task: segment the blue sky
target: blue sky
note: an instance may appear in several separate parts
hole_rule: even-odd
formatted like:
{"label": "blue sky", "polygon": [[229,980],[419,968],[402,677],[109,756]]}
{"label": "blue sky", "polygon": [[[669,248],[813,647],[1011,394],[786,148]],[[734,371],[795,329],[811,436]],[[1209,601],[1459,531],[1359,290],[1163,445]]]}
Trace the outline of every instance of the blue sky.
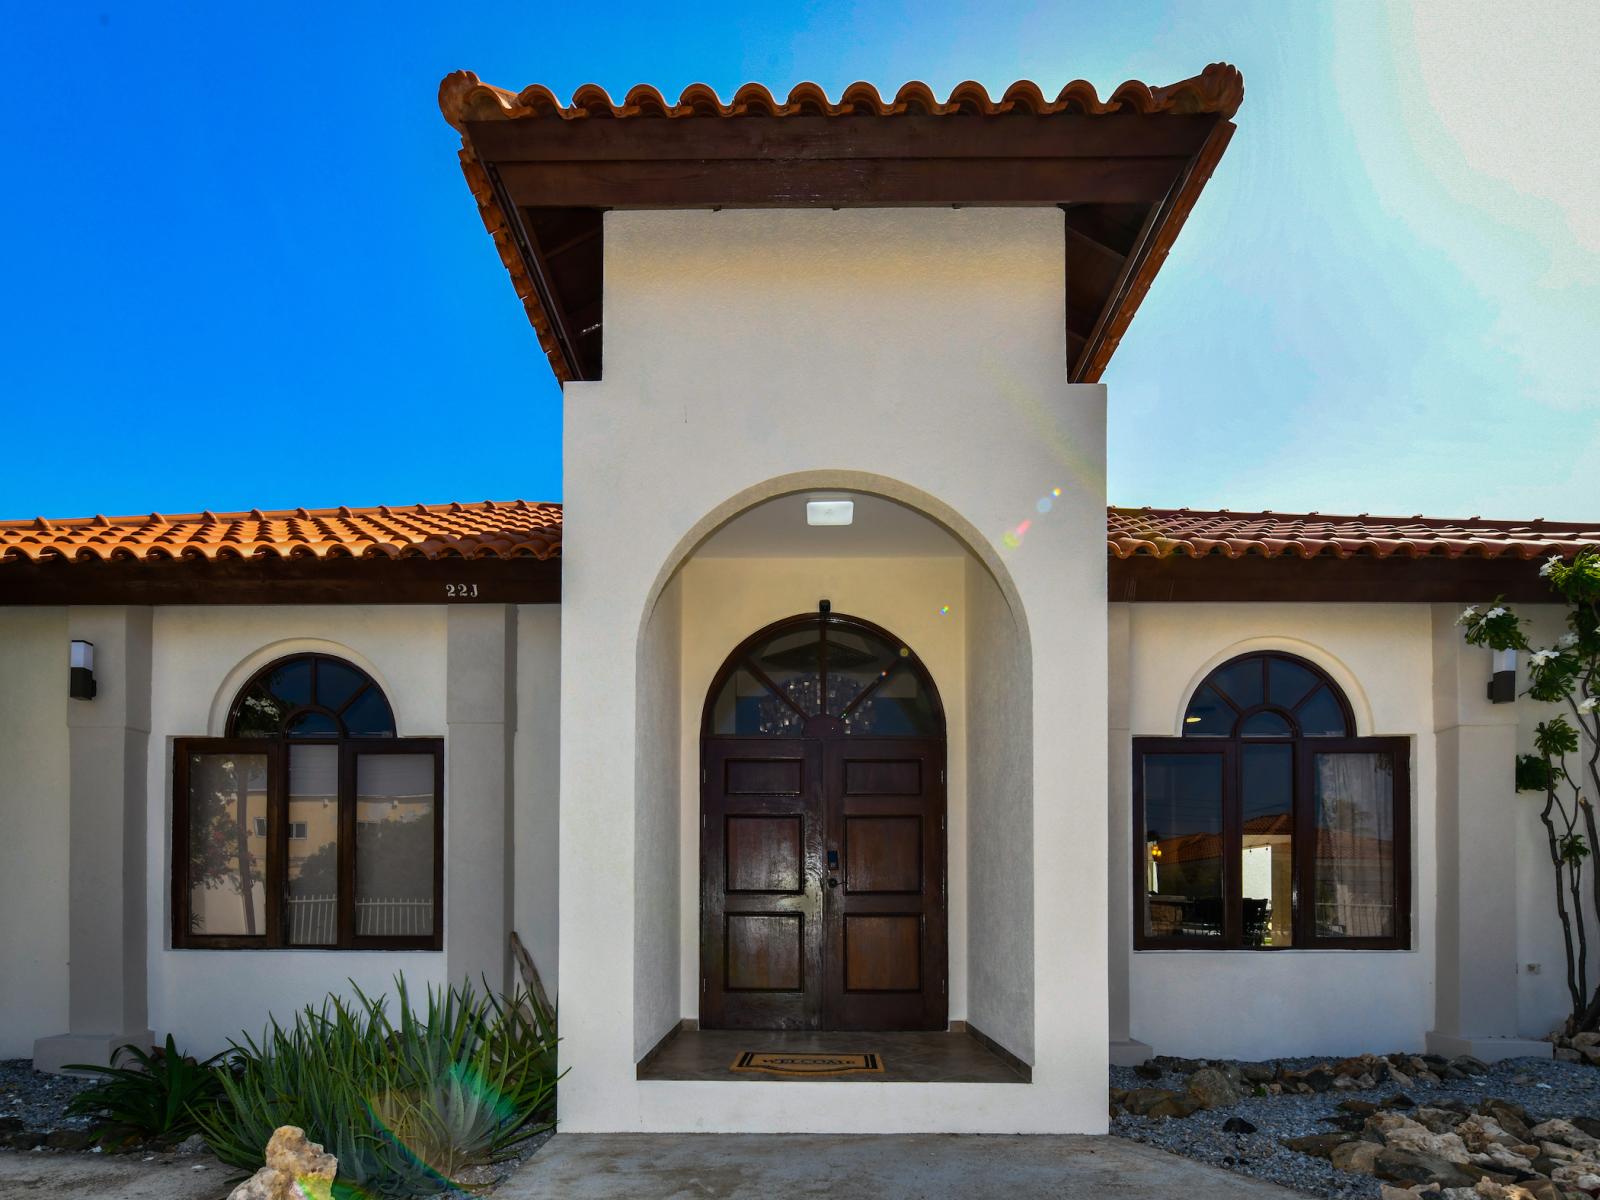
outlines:
{"label": "blue sky", "polygon": [[7,178],[0,199],[7,244],[0,254],[0,398],[13,439],[0,480],[0,517],[560,497],[559,394],[472,206],[434,97],[440,76],[462,66],[501,86],[602,84],[616,94],[643,80],[670,94],[701,80],[725,95],[750,78],[781,92],[805,78],[836,92],[861,77],[890,92],[911,77],[943,90],[970,77],[997,91],[1022,76],[1052,92],[1077,76],[1108,90],[1127,77],[1170,83],[1220,58],[1240,66],[1248,89],[1234,141],[1110,369],[1109,497],[1119,504],[1564,518],[1600,516],[1600,217],[1600,125],[1587,95],[1600,41],[1600,5],[1545,3],[1535,21],[1487,0],[1412,8],[1371,3],[1181,3],[650,5],[420,4],[129,4],[14,6],[0,58],[11,96],[0,112]]}

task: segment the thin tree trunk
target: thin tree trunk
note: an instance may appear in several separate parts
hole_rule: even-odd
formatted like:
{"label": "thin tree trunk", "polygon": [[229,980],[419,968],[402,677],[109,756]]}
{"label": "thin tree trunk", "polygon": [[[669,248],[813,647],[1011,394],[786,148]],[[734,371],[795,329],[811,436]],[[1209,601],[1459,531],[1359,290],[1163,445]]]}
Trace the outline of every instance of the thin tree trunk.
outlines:
{"label": "thin tree trunk", "polygon": [[1540,815],[1541,822],[1545,826],[1553,869],[1557,909],[1563,930],[1567,984],[1571,1001],[1571,1013],[1567,1024],[1575,1032],[1585,1004],[1586,988],[1580,984],[1577,971],[1577,963],[1571,918],[1568,912],[1563,884],[1563,868],[1559,836],[1551,816],[1555,803],[1555,793],[1548,792],[1546,805]]}

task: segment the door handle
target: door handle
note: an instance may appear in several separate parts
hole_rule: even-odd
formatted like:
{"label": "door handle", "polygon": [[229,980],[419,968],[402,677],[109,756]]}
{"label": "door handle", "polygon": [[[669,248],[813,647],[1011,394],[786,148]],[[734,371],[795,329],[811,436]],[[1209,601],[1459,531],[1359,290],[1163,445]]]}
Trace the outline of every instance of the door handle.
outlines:
{"label": "door handle", "polygon": [[830,889],[837,888],[839,885],[839,880],[831,877],[827,880],[827,884]]}

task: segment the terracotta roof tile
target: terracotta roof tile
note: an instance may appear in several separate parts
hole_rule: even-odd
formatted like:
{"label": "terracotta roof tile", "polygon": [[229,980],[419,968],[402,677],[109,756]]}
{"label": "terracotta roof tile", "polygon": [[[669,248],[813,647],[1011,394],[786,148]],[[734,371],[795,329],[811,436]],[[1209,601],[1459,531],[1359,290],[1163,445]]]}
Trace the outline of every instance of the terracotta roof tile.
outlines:
{"label": "terracotta roof tile", "polygon": [[1582,546],[1600,543],[1600,520],[1589,522],[1510,521],[1413,517],[1346,516],[1263,512],[1243,513],[1181,509],[1111,508],[1108,512],[1108,552],[1119,560],[1139,555],[1200,558],[1214,554],[1236,559],[1251,554],[1269,558],[1293,555],[1307,559],[1323,556],[1342,559],[1363,555],[1375,558],[1515,558],[1525,560],[1552,554],[1570,555]]}
{"label": "terracotta roof tile", "polygon": [[236,513],[106,517],[0,522],[0,561],[92,561],[276,557],[289,559],[368,558],[550,558],[560,554],[561,512],[559,504],[514,502],[306,510]]}
{"label": "terracotta roof tile", "polygon": [[1135,80],[1126,81],[1102,101],[1092,83],[1075,79],[1049,100],[1032,80],[1015,81],[995,100],[979,82],[967,81],[957,85],[942,102],[925,82],[908,81],[887,101],[870,82],[856,82],[845,88],[837,102],[831,101],[823,88],[812,82],[799,83],[781,103],[762,84],[751,82],[739,87],[727,104],[707,84],[691,84],[670,104],[652,85],[638,85],[629,90],[620,105],[594,83],[580,87],[565,106],[547,86],[533,85],[517,93],[482,83],[473,71],[457,71],[445,77],[440,86],[439,105],[446,119],[460,131],[466,122],[507,118],[724,118],[805,116],[994,115],[1017,113],[1039,116],[1068,112],[1089,115],[1117,113],[1215,113],[1231,119],[1243,101],[1243,79],[1231,64],[1215,63],[1196,76],[1171,85],[1154,87]]}
{"label": "terracotta roof tile", "polygon": [[[367,558],[554,558],[561,554],[562,510],[559,504],[520,501],[215,513],[21,520],[0,523],[0,561],[128,561],[274,557],[290,559]],[[1600,523],[1351,516],[1111,507],[1108,511],[1107,548],[1111,557],[1300,557],[1511,558],[1527,560],[1555,553],[1569,555],[1584,545],[1600,544]]]}

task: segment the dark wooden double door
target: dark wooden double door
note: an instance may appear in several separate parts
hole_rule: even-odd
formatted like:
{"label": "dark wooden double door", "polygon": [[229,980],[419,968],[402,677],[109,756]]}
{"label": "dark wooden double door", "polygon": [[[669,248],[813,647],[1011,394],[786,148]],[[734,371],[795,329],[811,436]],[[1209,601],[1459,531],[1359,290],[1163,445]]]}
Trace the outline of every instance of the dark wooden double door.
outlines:
{"label": "dark wooden double door", "polygon": [[703,739],[701,874],[701,1027],[729,1029],[943,1030],[947,1024],[946,865],[944,739],[929,737],[876,737],[837,733],[832,736],[771,738],[707,737]]}

